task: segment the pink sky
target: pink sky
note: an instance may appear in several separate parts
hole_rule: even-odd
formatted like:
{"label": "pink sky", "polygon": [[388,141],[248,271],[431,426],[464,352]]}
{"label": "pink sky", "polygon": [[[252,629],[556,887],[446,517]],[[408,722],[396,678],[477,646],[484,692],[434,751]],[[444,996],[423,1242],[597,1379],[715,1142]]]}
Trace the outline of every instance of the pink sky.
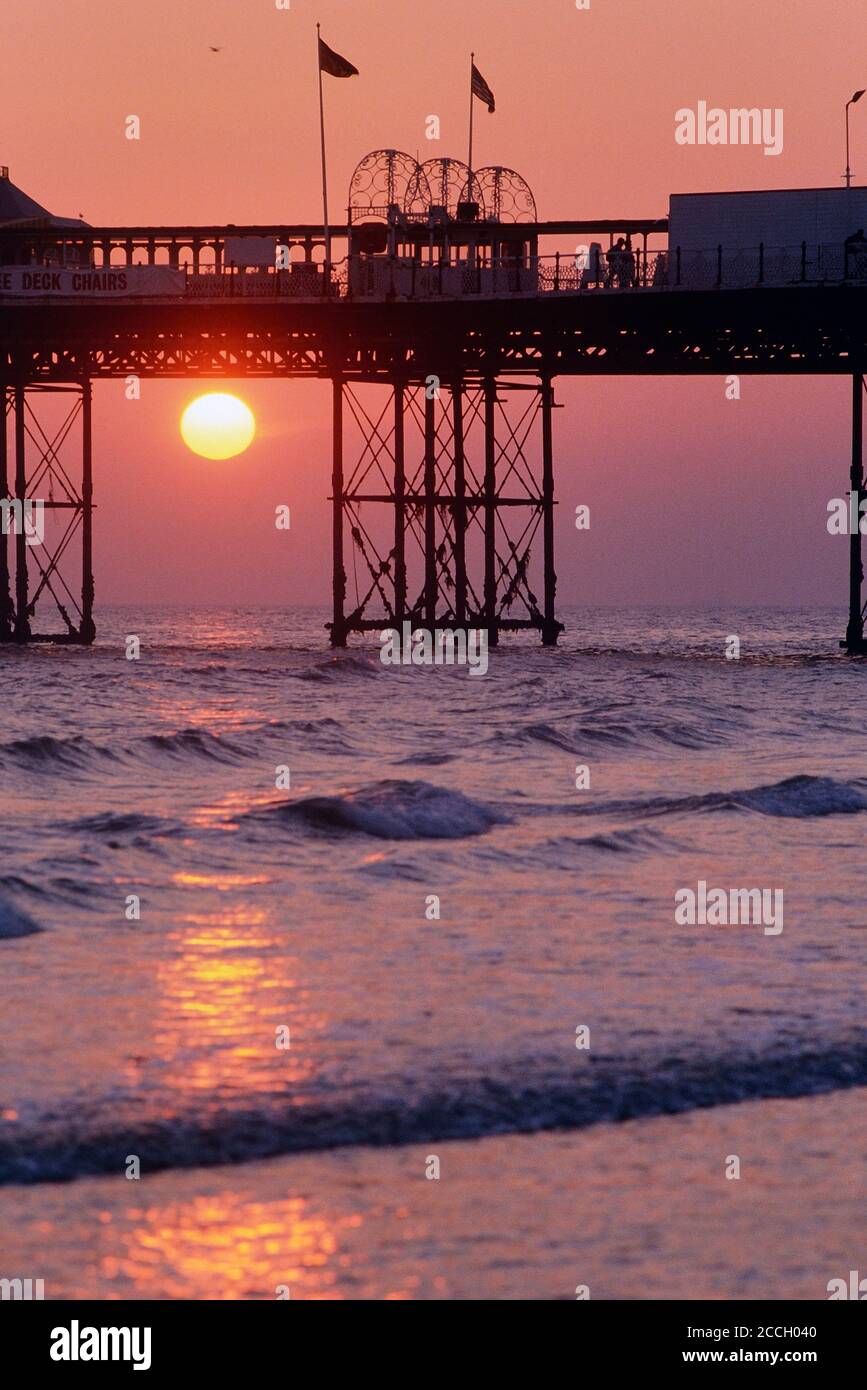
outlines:
{"label": "pink sky", "polygon": [[[443,0],[429,7],[396,0],[293,0],[287,12],[268,0],[153,0],[133,6],[96,0],[41,0],[38,5],[7,6],[3,21],[4,74],[0,155],[16,183],[55,212],[102,224],[315,221],[321,218],[315,28],[361,70],[350,82],[326,78],[332,217],[341,219],[352,167],[369,150],[389,145],[428,157],[465,154],[469,49],[498,99],[495,116],[476,105],[476,164],[503,163],[521,171],[534,189],[540,217],[665,216],[671,191],[838,185],[843,167],[843,103],[867,78],[867,13],[862,0],[666,0],[592,0],[587,12],[568,0]],[[845,601],[846,544],[824,531],[826,504],[847,487],[849,386],[845,380],[743,378],[741,401],[726,401],[722,378],[561,380],[556,421],[560,603],[698,600],[728,602]],[[260,436],[247,454],[228,464],[207,463],[188,454],[176,431],[181,407],[198,389],[189,383],[144,383],[140,402],[126,402],[120,381],[96,389],[97,593],[101,601],[266,602],[328,598],[328,395],[323,384],[257,383],[242,390],[259,419]],[[752,147],[682,147],[674,141],[674,111],[703,99],[711,105],[783,108],[785,150],[775,159]],[[853,110],[853,163],[860,184],[867,175],[867,99]],[[280,501],[292,506],[292,533],[273,531],[273,507]],[[575,533],[571,518],[578,502],[591,505],[591,532]],[[124,139],[124,118],[141,117],[141,141]],[[442,140],[425,140],[425,118],[440,116]],[[159,572],[151,573],[154,534],[158,536]]]}

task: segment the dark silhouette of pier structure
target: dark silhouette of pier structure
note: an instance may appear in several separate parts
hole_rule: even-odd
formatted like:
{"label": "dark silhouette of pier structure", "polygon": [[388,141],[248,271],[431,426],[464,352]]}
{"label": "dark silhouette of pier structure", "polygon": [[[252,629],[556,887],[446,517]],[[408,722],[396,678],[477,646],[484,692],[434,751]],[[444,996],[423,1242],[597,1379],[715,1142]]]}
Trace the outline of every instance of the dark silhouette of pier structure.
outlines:
{"label": "dark silhouette of pier structure", "polygon": [[[0,371],[7,426],[0,434],[0,498],[13,505],[41,497],[55,527],[39,547],[18,528],[12,548],[0,543],[0,642],[94,641],[92,383],[104,379],[188,378],[202,383],[270,378],[327,378],[332,384],[333,615],[329,625],[331,645],[344,646],[350,634],[391,626],[484,627],[492,644],[508,630],[535,629],[548,646],[557,642],[554,518],[555,382],[561,375],[847,375],[852,381],[851,491],[860,503],[865,494],[862,443],[864,376],[867,366],[867,275],[818,276],[807,244],[788,248],[785,271],[768,284],[764,247],[741,248],[734,264],[721,246],[686,255],[668,244],[666,219],[538,220],[532,194],[520,175],[499,167],[474,172],[452,159],[418,163],[395,151],[377,151],[360,163],[351,182],[347,222],[330,228],[333,263],[326,267],[323,225],[93,227],[34,217],[0,224]],[[843,646],[851,653],[865,652],[860,531],[850,538],[849,616]],[[43,421],[45,397],[59,395],[64,408],[48,428]],[[30,275],[25,296],[9,291],[8,267]],[[53,601],[55,629],[40,630],[38,616]],[[550,252],[552,238],[574,238],[575,252]],[[346,594],[349,559],[357,588],[351,602]],[[73,556],[81,578],[69,578]]]}

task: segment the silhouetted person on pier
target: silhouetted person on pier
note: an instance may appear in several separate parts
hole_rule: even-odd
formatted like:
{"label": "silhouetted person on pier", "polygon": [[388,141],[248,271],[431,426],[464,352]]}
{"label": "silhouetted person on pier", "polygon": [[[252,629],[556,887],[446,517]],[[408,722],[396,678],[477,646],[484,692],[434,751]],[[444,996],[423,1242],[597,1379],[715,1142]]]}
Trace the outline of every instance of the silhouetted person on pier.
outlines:
{"label": "silhouetted person on pier", "polygon": [[863,229],[859,229],[848,237],[844,243],[845,253],[845,277],[855,276],[859,277],[867,273],[867,240]]}
{"label": "silhouetted person on pier", "polygon": [[667,282],[667,256],[665,252],[657,253],[652,282],[654,287],[664,286]]}
{"label": "silhouetted person on pier", "polygon": [[634,287],[636,280],[636,259],[633,250],[631,240],[631,235],[627,235],[625,246],[623,264],[623,273],[622,282],[627,287]]}
{"label": "silhouetted person on pier", "polygon": [[612,288],[623,284],[626,271],[626,241],[621,236],[605,255],[608,265],[608,285]]}

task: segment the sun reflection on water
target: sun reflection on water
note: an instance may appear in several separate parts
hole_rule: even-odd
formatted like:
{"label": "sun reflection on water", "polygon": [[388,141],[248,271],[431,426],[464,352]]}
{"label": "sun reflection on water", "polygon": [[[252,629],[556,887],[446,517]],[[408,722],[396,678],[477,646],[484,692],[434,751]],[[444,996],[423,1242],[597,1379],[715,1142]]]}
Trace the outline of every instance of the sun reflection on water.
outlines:
{"label": "sun reflection on water", "polygon": [[250,1299],[276,1299],[278,1286],[300,1284],[312,1285],[304,1296],[330,1300],[344,1296],[333,1288],[337,1275],[334,1265],[340,1262],[341,1234],[362,1225],[362,1216],[354,1212],[330,1219],[311,1212],[304,1197],[289,1197],[279,1202],[251,1201],[234,1192],[195,1196],[183,1204],[153,1205],[128,1211],[129,1227],[116,1233],[112,1243],[118,1252],[100,1257],[100,1271],[106,1280],[132,1281],[137,1298]]}

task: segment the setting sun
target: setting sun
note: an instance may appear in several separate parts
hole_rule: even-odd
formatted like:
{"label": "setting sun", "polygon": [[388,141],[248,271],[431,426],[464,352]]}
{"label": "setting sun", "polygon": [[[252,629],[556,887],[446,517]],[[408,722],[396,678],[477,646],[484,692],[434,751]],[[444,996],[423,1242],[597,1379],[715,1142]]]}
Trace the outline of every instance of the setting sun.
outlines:
{"label": "setting sun", "polygon": [[237,396],[223,392],[212,392],[198,397],[186,407],[181,418],[180,429],[183,440],[192,451],[206,458],[218,460],[231,458],[246,450],[254,438],[256,427],[255,417],[249,407]]}

